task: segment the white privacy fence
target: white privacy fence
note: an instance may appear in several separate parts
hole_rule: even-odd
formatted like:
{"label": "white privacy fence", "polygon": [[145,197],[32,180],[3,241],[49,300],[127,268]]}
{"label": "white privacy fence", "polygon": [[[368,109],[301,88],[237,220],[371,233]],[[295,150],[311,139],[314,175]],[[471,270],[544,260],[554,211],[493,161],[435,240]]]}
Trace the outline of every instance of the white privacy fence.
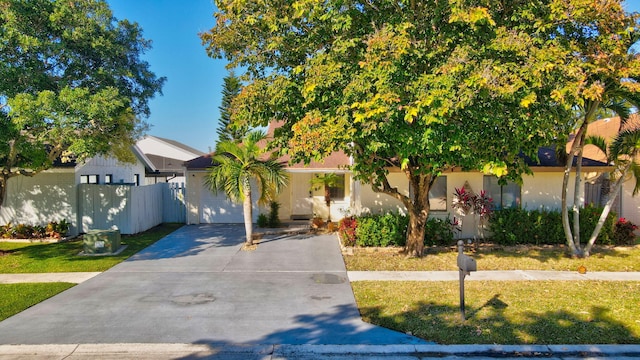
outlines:
{"label": "white privacy fence", "polygon": [[142,186],[80,184],[78,190],[78,219],[81,232],[87,232],[93,229],[119,229],[122,234],[133,234],[144,231],[163,222],[173,222],[184,223],[186,215],[186,210],[184,202],[184,185],[180,184],[161,183],[152,185]]}

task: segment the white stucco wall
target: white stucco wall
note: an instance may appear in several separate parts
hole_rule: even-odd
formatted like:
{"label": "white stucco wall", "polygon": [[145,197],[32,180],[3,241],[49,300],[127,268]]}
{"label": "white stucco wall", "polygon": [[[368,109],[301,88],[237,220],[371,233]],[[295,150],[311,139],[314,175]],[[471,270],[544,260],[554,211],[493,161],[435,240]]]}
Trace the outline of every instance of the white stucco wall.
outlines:
{"label": "white stucco wall", "polygon": [[77,190],[74,176],[73,169],[52,169],[40,173],[32,177],[20,176],[10,178],[8,182],[6,198],[0,209],[0,224],[11,222],[15,224],[22,223],[32,225],[45,225],[49,222],[65,219],[72,224],[69,233],[73,236],[78,234]]}
{"label": "white stucco wall", "polygon": [[105,174],[112,174],[112,183],[134,183],[134,174],[139,174],[140,180],[140,185],[145,185],[145,166],[138,160],[132,164],[119,162],[116,158],[97,156],[90,159],[85,163],[76,166],[75,183],[79,184],[82,175],[99,175],[99,184],[105,184]]}
{"label": "white stucco wall", "polygon": [[[556,172],[537,172],[533,175],[527,175],[523,176],[523,182],[521,196],[522,208],[531,210],[538,209],[560,209],[562,201],[562,192],[563,172],[558,171]],[[574,192],[575,176],[571,175],[569,181],[569,186],[568,199],[572,201]],[[584,196],[581,201],[584,202]]]}
{"label": "white stucco wall", "polygon": [[[621,192],[620,197],[622,212],[620,217],[624,217],[628,220],[637,225],[640,225],[640,195],[633,196],[633,189],[635,185],[635,179],[628,179],[624,184]],[[636,231],[636,233],[640,233],[640,231]]]}

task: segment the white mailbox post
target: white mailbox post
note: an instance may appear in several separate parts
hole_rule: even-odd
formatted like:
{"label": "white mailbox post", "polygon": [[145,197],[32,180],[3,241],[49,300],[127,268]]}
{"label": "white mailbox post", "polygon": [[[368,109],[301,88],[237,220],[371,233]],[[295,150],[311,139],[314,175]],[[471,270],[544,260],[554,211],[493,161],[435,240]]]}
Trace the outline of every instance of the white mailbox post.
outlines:
{"label": "white mailbox post", "polygon": [[476,260],[467,255],[464,254],[464,241],[460,239],[457,243],[458,247],[458,251],[457,264],[459,268],[460,295],[460,306],[461,318],[463,322],[466,320],[465,311],[464,288],[464,280],[466,275],[470,275],[471,272],[477,271],[477,267]]}

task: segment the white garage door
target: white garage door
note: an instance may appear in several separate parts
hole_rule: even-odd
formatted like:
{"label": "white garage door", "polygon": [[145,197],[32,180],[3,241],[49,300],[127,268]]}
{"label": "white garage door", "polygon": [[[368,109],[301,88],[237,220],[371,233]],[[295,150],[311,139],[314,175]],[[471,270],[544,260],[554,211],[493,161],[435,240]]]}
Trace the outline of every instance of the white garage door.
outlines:
{"label": "white garage door", "polygon": [[[215,195],[209,190],[203,187],[200,194],[200,223],[244,223],[242,204],[233,203],[222,193]],[[257,211],[254,206],[253,216],[255,222],[257,218]]]}

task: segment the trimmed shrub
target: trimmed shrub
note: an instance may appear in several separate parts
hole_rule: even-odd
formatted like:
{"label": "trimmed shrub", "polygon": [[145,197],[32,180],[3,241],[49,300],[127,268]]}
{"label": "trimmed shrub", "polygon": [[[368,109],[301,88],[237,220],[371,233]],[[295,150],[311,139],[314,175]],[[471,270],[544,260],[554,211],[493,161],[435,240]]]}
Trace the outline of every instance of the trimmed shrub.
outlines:
{"label": "trimmed shrub", "polygon": [[[406,237],[409,220],[408,216],[397,213],[389,213],[382,215],[366,215],[357,218],[357,225],[355,228],[355,241],[358,246],[369,247],[378,247],[397,246],[402,247],[406,245]],[[452,226],[448,219],[444,220],[435,218],[429,218],[425,226],[425,233],[424,244],[428,246],[437,245],[451,245],[454,241],[454,236]]]}
{"label": "trimmed shrub", "polygon": [[635,242],[636,236],[633,232],[639,227],[624,218],[620,218],[615,224],[614,241],[615,245],[633,245]]}
{"label": "trimmed shrub", "polygon": [[356,236],[356,242],[358,246],[382,247],[393,246],[404,246],[406,241],[406,231],[408,224],[408,217],[398,213],[388,213],[383,215],[368,215],[362,216],[357,219]]}
{"label": "trimmed shrub", "polygon": [[454,243],[454,235],[452,225],[449,219],[444,220],[436,218],[429,218],[426,224],[425,229],[425,235],[424,244],[427,246],[446,246],[450,245]]}
{"label": "trimmed shrub", "polygon": [[[502,245],[531,244],[540,245],[544,244],[555,245],[566,243],[562,223],[561,212],[557,210],[541,210],[503,209],[493,213],[489,222],[490,240],[495,243]],[[595,227],[602,209],[594,206],[588,206],[580,210],[580,235],[582,240],[586,241]],[[596,242],[600,244],[612,244],[614,231],[615,215],[610,213]],[[572,212],[568,215],[572,218]]]}

